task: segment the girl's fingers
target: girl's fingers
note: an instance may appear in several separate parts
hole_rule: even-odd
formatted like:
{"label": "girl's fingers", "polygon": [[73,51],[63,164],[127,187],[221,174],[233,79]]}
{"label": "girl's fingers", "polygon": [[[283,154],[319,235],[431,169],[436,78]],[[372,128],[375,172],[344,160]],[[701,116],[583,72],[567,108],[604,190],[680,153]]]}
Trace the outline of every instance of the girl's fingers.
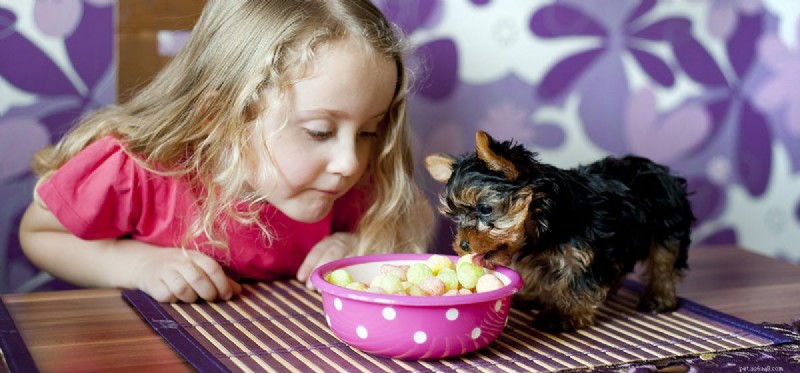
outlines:
{"label": "girl's fingers", "polygon": [[165,303],[173,303],[177,301],[177,299],[170,290],[166,283],[160,279],[152,286],[147,287],[146,292],[154,299],[158,302]]}
{"label": "girl's fingers", "polygon": [[312,272],[319,260],[320,255],[325,251],[319,246],[325,241],[322,241],[312,248],[312,249],[306,257],[298,270],[297,275],[297,279],[302,282],[304,282],[308,280]]}
{"label": "girl's fingers", "polygon": [[343,258],[352,248],[355,242],[355,236],[350,233],[337,232],[325,238],[316,244],[309,253],[303,262],[297,273],[297,280],[310,284],[309,278],[314,269],[323,264],[333,260]]}
{"label": "girl's fingers", "polygon": [[164,282],[167,287],[177,300],[188,303],[192,303],[196,301],[198,297],[197,293],[181,272],[176,272],[166,279]]}
{"label": "girl's fingers", "polygon": [[213,300],[217,298],[224,300],[228,300],[236,293],[222,267],[214,260],[206,256],[199,256],[192,259],[197,268],[202,272],[213,287],[213,298],[207,298],[201,294],[202,298],[208,300]]}

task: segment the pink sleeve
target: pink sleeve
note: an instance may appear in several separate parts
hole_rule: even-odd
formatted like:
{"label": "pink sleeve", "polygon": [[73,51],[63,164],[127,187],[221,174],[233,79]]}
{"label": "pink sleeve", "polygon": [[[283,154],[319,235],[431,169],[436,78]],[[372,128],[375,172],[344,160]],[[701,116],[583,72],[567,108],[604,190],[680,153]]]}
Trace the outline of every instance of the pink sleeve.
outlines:
{"label": "pink sleeve", "polygon": [[38,194],[49,209],[70,232],[83,239],[97,239],[121,237],[133,232],[141,202],[133,190],[138,182],[140,169],[130,157],[123,151],[119,142],[111,137],[104,137],[84,149],[64,165],[39,187]]}
{"label": "pink sleeve", "polygon": [[354,232],[361,218],[369,207],[366,192],[362,189],[354,187],[343,196],[335,201],[332,223],[332,232]]}

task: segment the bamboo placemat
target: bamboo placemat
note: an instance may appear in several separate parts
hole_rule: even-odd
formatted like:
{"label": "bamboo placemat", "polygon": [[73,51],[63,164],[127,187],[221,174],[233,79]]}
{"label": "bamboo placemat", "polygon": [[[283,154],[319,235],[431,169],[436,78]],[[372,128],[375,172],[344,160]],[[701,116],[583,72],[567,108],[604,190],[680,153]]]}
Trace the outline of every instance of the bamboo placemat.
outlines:
{"label": "bamboo placemat", "polygon": [[334,336],[325,322],[320,295],[293,280],[245,285],[240,298],[226,302],[183,304],[161,304],[139,291],[124,291],[123,296],[148,322],[169,343],[194,367],[200,372],[259,372],[263,371],[336,372],[396,372],[400,371],[435,372],[471,371],[488,372],[533,372],[609,366],[626,363],[652,361],[679,356],[692,356],[790,342],[790,338],[762,327],[683,299],[679,311],[654,316],[636,311],[637,284],[628,284],[600,310],[601,322],[596,326],[574,332],[555,335],[542,332],[531,327],[533,315],[529,312],[512,309],[507,326],[499,338],[482,350],[464,356],[432,361],[405,361],[373,356],[349,347]]}

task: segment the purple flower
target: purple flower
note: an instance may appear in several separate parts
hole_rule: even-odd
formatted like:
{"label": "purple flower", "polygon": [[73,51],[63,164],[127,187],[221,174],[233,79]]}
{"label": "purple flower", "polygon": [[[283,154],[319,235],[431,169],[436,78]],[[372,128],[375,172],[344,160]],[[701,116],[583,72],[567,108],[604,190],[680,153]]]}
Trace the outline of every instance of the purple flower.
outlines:
{"label": "purple flower", "polygon": [[420,28],[424,28],[436,23],[442,12],[442,7],[441,0],[375,0],[376,4],[386,16],[390,20],[403,29],[406,34],[410,34]]}
{"label": "purple flower", "polygon": [[[565,98],[569,90],[579,91],[581,99],[579,110],[587,136],[596,144],[609,153],[622,153],[632,151],[617,139],[629,136],[624,124],[630,86],[628,72],[622,60],[633,60],[645,77],[656,86],[672,87],[676,80],[675,70],[683,70],[683,75],[707,87],[729,87],[726,78],[711,55],[693,35],[691,21],[684,17],[673,16],[660,18],[649,16],[650,11],[656,6],[656,0],[642,0],[637,3],[625,2],[614,2],[602,3],[611,9],[594,12],[591,14],[611,14],[602,20],[593,17],[576,5],[561,2],[545,6],[534,13],[529,22],[529,27],[534,34],[543,39],[559,39],[580,37],[583,45],[590,45],[555,63],[544,75],[536,89],[536,97],[545,100],[559,100]],[[671,55],[664,55],[663,50],[671,50]],[[580,3],[584,7],[591,6]]]}
{"label": "purple flower", "polygon": [[800,137],[800,97],[797,93],[797,88],[800,84],[800,46],[790,50],[777,35],[768,35],[762,38],[758,46],[758,56],[764,63],[771,74],[754,92],[753,101],[756,106],[765,111],[774,112],[784,109],[785,117],[783,122],[789,134]]}
{"label": "purple flower", "polygon": [[710,136],[711,130],[710,115],[702,105],[685,105],[666,115],[659,116],[654,93],[650,90],[644,89],[631,96],[627,106],[625,120],[627,139],[630,148],[632,152],[651,158],[655,161],[667,164],[672,163],[702,143]]}
{"label": "purple flower", "polygon": [[34,7],[34,19],[37,26],[44,34],[57,37],[63,37],[71,35],[76,28],[82,17],[83,9],[83,3],[79,0],[36,0]]}
{"label": "purple flower", "polygon": [[117,1],[115,0],[85,0],[86,3],[93,5],[97,7],[103,7],[112,5]]}
{"label": "purple flower", "polygon": [[[655,0],[643,0],[622,19],[622,25],[618,27],[607,27],[578,8],[567,4],[559,3],[542,7],[531,18],[529,26],[532,32],[540,38],[594,37],[599,39],[596,47],[592,47],[563,59],[551,68],[542,80],[537,93],[546,98],[557,97],[563,92],[595,61],[609,51],[620,57],[627,52],[632,56],[642,70],[657,84],[668,87],[674,85],[675,77],[666,61],[651,51],[648,46],[656,42],[666,43],[674,45],[678,43],[684,46],[690,46],[690,23],[688,19],[680,17],[664,18],[643,26],[639,26],[640,19],[655,6]],[[706,72],[697,72],[700,76]]]}
{"label": "purple flower", "polygon": [[[714,0],[708,13],[707,18],[708,29],[711,34],[723,40],[727,40],[737,28],[739,19],[739,14],[753,15],[762,11],[762,5],[760,0]],[[697,2],[707,2],[707,0],[694,0]]]}
{"label": "purple flower", "polygon": [[[0,118],[0,185],[13,178],[18,177],[28,171],[33,154],[39,149],[50,144],[50,133],[43,125],[33,118],[29,117],[14,117],[12,118]],[[24,142],[19,140],[24,138]]]}
{"label": "purple flower", "polygon": [[526,143],[532,139],[534,134],[533,129],[527,121],[529,110],[525,108],[517,106],[512,102],[506,101],[499,104],[490,105],[487,109],[486,117],[479,121],[477,127],[489,133],[494,137],[500,139],[514,139],[522,143]]}

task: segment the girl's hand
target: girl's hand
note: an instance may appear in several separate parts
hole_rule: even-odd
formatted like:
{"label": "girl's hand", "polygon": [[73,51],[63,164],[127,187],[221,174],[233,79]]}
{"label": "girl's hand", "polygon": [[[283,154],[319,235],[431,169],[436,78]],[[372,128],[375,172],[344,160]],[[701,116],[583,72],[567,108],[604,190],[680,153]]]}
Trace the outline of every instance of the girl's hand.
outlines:
{"label": "girl's hand", "polygon": [[314,246],[305,259],[297,273],[297,279],[302,282],[305,282],[308,289],[314,288],[310,281],[310,276],[314,269],[325,263],[335,260],[343,258],[350,253],[357,243],[357,239],[355,235],[351,233],[338,232],[324,238]]}
{"label": "girl's hand", "polygon": [[138,287],[159,302],[175,302],[180,301],[188,303],[194,302],[201,298],[207,301],[220,300],[228,300],[241,292],[241,286],[226,275],[220,264],[210,257],[200,252],[188,250],[163,248],[158,250],[147,253],[139,270]]}

